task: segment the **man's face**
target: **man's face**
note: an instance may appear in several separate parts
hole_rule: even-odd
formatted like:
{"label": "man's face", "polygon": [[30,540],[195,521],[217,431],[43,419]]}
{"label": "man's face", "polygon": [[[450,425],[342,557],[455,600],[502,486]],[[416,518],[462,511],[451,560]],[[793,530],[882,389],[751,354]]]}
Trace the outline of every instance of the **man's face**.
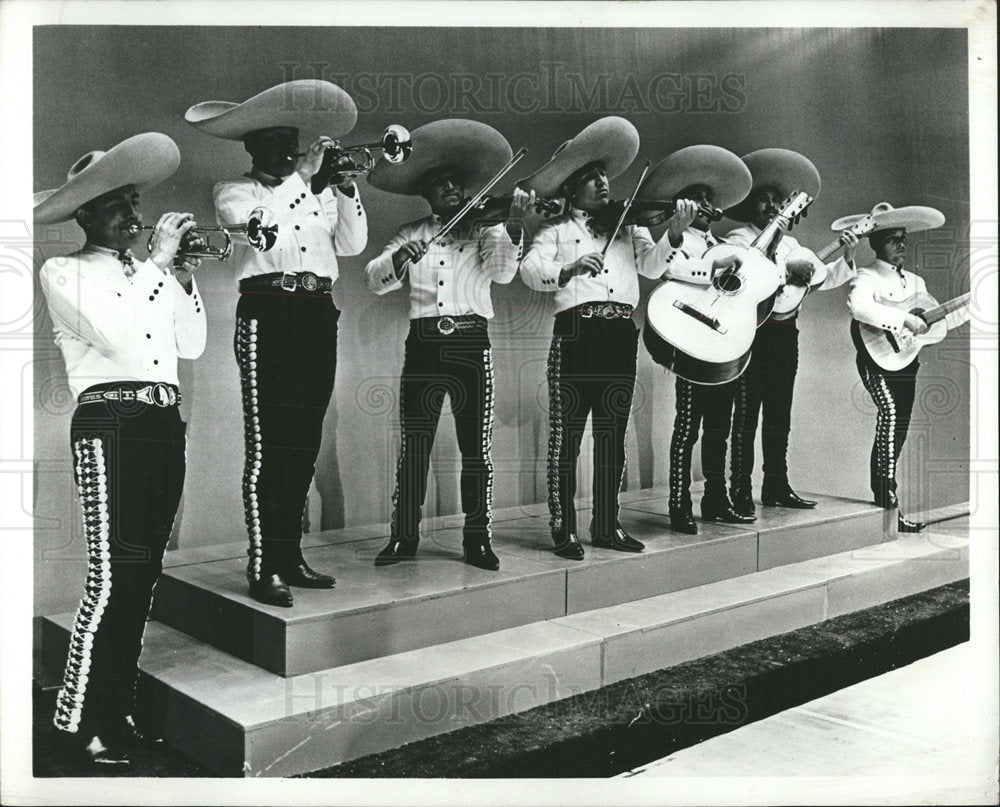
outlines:
{"label": "man's face", "polygon": [[870,244],[877,258],[898,268],[902,268],[906,258],[906,232],[904,228],[900,228],[886,231],[877,235],[873,234],[870,238]]}
{"label": "man's face", "polygon": [[[682,190],[677,194],[676,199],[687,199],[696,202],[700,207],[713,205],[713,194],[711,188],[703,185],[692,185]],[[697,228],[703,230],[707,230],[709,226],[709,222],[700,211],[692,224]]]}
{"label": "man's face", "polygon": [[571,201],[577,208],[587,211],[596,211],[606,206],[610,198],[610,190],[608,178],[603,164],[599,162],[594,162],[581,169],[568,180],[565,186]]}
{"label": "man's face", "polygon": [[754,192],[751,202],[752,222],[758,229],[763,229],[779,212],[783,198],[775,187],[763,187]]}
{"label": "man's face", "polygon": [[424,196],[434,213],[443,218],[449,218],[461,208],[464,197],[464,178],[461,171],[456,168],[449,167],[435,171],[424,180]]}
{"label": "man's face", "polygon": [[298,161],[299,145],[298,130],[293,127],[274,127],[254,131],[248,134],[244,141],[246,150],[251,154],[254,167],[272,176],[281,177],[289,176],[295,169]]}
{"label": "man's face", "polygon": [[76,211],[76,220],[85,231],[87,238],[87,243],[117,250],[129,249],[138,241],[140,234],[137,228],[134,234],[129,234],[130,224],[140,228],[142,224],[142,215],[139,209],[140,195],[133,185],[127,185],[104,194],[89,202]]}

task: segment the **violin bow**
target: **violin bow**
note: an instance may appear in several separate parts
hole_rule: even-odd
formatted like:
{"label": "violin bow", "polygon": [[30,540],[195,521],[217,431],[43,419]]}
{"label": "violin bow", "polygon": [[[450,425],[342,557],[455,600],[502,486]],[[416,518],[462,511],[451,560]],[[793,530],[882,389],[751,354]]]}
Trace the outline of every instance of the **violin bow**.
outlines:
{"label": "violin bow", "polygon": [[650,168],[651,163],[648,159],[633,192],[624,205],[622,212],[617,222],[615,227],[610,234],[604,247],[601,253],[602,258],[606,257],[609,247],[616,237],[622,226],[629,211],[637,196],[639,190]]}
{"label": "violin bow", "polygon": [[468,212],[478,205],[487,194],[527,153],[527,148],[521,148],[496,174],[481,190],[466,203],[464,207],[453,216],[431,239],[427,244],[427,249],[454,228]]}

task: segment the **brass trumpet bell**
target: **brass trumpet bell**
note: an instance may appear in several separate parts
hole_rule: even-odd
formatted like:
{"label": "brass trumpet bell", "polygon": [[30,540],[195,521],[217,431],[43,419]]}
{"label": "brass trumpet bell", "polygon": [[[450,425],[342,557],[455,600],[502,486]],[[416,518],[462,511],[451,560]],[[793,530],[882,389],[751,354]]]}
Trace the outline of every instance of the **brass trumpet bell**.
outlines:
{"label": "brass trumpet bell", "polygon": [[318,193],[328,186],[333,176],[354,180],[371,172],[375,165],[374,150],[381,150],[386,159],[393,164],[399,164],[407,160],[411,154],[413,148],[409,130],[401,125],[391,124],[385,129],[379,142],[353,146],[342,147],[338,144],[329,146],[326,151],[320,168],[312,179],[311,186],[313,193]]}

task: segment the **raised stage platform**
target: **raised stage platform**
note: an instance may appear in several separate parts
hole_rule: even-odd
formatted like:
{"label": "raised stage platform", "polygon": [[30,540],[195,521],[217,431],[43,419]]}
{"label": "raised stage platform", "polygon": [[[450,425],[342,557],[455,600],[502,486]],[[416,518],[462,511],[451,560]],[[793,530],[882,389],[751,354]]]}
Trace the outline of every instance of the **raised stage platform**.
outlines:
{"label": "raised stage platform", "polygon": [[[622,524],[648,547],[640,556],[586,547],[587,559],[575,563],[552,555],[544,504],[496,512],[493,543],[503,563],[500,572],[482,571],[461,563],[460,517],[426,521],[418,560],[376,570],[372,561],[387,539],[386,524],[314,534],[303,541],[310,564],[339,578],[334,591],[294,590],[294,608],[263,606],[247,596],[243,541],[168,554],[139,666],[162,708],[165,737],[177,748],[216,771],[233,776],[279,776],[310,771],[532,707],[967,577],[967,535],[941,529],[896,539],[893,519],[869,503],[820,495],[816,511],[758,508],[758,520],[750,528],[700,523],[697,537],[670,532],[663,489],[623,493]],[[43,620],[43,654],[51,672],[62,669],[72,613]],[[925,514],[934,519],[960,519],[968,507],[956,506]]]}

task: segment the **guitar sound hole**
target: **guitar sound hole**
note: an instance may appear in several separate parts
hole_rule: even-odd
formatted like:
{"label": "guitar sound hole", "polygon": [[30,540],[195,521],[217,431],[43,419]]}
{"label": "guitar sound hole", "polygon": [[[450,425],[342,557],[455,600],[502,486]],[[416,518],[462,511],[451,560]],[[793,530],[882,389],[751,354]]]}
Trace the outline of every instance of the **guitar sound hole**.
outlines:
{"label": "guitar sound hole", "polygon": [[713,280],[713,286],[720,292],[724,294],[735,294],[743,287],[743,279],[734,271],[724,271],[716,276]]}

